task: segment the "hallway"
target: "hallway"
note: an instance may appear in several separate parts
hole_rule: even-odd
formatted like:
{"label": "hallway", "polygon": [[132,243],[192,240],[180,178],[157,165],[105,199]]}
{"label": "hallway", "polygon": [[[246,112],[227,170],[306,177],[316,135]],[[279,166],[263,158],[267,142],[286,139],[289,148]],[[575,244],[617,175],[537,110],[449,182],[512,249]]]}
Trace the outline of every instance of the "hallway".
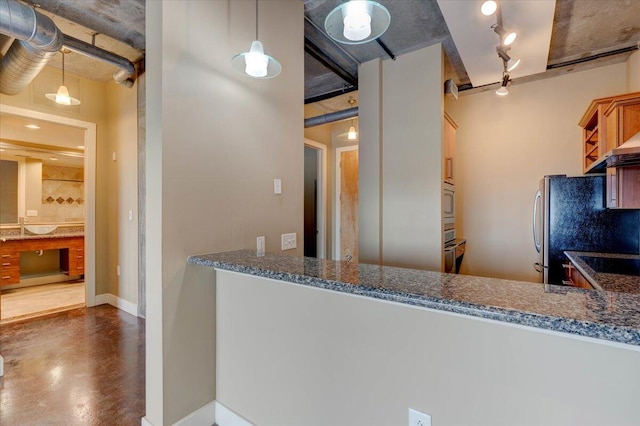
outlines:
{"label": "hallway", "polygon": [[30,320],[0,326],[0,352],[5,359],[4,377],[0,378],[0,425],[50,424],[81,425],[139,425],[145,411],[145,319],[134,317],[107,304],[95,307],[72,310]]}

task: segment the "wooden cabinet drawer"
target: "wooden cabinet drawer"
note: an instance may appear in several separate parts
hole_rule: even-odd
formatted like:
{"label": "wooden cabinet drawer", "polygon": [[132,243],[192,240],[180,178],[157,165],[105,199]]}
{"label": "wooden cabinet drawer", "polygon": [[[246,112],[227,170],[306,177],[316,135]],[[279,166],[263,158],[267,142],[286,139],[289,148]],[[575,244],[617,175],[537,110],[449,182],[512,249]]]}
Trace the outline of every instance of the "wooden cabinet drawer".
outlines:
{"label": "wooden cabinet drawer", "polygon": [[15,267],[17,268],[5,269],[0,270],[0,285],[4,285],[17,284],[20,282],[20,272],[19,267]]}

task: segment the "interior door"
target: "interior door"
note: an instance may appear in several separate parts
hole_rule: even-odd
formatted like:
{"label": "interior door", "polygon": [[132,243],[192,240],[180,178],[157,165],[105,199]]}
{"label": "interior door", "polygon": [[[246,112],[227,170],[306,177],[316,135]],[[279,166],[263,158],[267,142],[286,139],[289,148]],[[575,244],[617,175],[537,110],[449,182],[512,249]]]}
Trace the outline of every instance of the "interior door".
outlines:
{"label": "interior door", "polygon": [[340,222],[341,226],[340,239],[340,258],[343,260],[347,259],[358,260],[358,150],[351,150],[341,152],[340,165],[340,189],[341,193],[340,200]]}

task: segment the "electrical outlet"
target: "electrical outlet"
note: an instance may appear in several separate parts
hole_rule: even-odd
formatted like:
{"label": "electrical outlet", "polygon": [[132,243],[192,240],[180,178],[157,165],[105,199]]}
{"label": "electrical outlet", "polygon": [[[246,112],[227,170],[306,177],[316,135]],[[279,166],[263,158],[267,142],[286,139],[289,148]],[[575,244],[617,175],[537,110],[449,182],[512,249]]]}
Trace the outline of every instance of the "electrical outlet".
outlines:
{"label": "electrical outlet", "polygon": [[409,408],[409,426],[432,426],[431,420],[431,416],[413,409]]}
{"label": "electrical outlet", "polygon": [[258,238],[257,236],[256,244],[257,256],[264,256],[265,254],[265,249],[266,241],[265,236],[259,236]]}
{"label": "electrical outlet", "polygon": [[295,233],[290,233],[286,234],[282,234],[281,237],[281,248],[284,252],[284,250],[289,250],[297,248],[297,234]]}
{"label": "electrical outlet", "polygon": [[117,276],[120,276],[121,272],[120,265],[117,265],[116,272],[117,272]]}

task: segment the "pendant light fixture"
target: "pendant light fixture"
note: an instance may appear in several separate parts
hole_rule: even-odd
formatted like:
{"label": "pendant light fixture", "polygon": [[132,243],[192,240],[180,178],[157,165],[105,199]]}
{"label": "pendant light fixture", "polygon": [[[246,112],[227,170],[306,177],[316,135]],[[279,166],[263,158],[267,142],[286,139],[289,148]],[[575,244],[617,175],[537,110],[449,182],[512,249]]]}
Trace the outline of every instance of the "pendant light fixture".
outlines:
{"label": "pendant light fixture", "polygon": [[256,35],[255,39],[252,43],[249,51],[235,55],[232,59],[232,65],[234,69],[250,77],[258,79],[268,79],[278,76],[282,70],[281,64],[274,58],[264,53],[263,45],[258,39],[258,0],[255,0],[255,21]]}
{"label": "pendant light fixture", "polygon": [[333,39],[341,43],[348,44],[362,44],[373,40],[381,36],[388,29],[390,22],[390,15],[387,9],[382,5],[374,1],[368,0],[351,0],[334,8],[327,16],[324,24],[326,33]]}
{"label": "pendant light fixture", "polygon": [[[347,140],[351,141],[355,141],[358,140],[358,134],[355,129],[354,125],[354,121],[355,120],[351,119],[351,125],[347,134]],[[349,104],[352,109],[357,101],[351,97],[350,97],[348,101]]]}
{"label": "pendant light fixture", "polygon": [[81,102],[77,99],[70,96],[68,89],[65,85],[65,50],[61,50],[62,56],[62,84],[58,89],[57,93],[49,93],[45,94],[46,98],[54,101],[58,104],[67,106],[74,105],[79,105]]}

